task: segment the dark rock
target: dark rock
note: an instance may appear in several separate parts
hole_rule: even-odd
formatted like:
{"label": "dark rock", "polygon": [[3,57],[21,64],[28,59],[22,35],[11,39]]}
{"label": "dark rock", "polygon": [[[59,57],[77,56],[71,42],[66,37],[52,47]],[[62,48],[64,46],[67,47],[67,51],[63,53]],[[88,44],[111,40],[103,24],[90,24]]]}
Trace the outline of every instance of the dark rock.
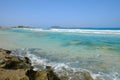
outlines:
{"label": "dark rock", "polygon": [[50,66],[46,66],[46,70],[48,71],[51,71],[52,69],[52,67]]}
{"label": "dark rock", "polygon": [[58,78],[58,76],[52,71],[54,70],[50,70],[50,72],[49,70],[47,74],[48,80],[60,80],[60,78]]}
{"label": "dark rock", "polygon": [[31,62],[29,58],[28,57],[24,57],[24,58],[23,62],[29,64],[31,64]]}
{"label": "dark rock", "polygon": [[35,71],[32,69],[28,70],[26,74],[28,77],[29,75],[29,79],[32,80],[60,80],[57,76],[53,71],[50,66],[49,67],[48,65],[46,70],[39,71]]}
{"label": "dark rock", "polygon": [[38,71],[34,71],[31,67],[30,71],[29,69],[26,74],[29,78],[29,80],[35,80],[35,75],[37,72]]}
{"label": "dark rock", "polygon": [[54,73],[51,66],[46,66],[47,73],[48,79],[49,80],[60,80],[57,75],[57,74]]}

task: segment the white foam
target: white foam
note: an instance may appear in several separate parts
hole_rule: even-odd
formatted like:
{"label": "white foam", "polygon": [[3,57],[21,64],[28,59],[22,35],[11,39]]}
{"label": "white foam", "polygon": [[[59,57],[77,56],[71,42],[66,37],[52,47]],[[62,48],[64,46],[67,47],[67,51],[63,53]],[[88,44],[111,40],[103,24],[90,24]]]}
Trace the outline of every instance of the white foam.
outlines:
{"label": "white foam", "polygon": [[91,34],[89,33],[96,34],[116,34],[120,35],[120,30],[97,30],[83,29],[47,29],[47,30],[40,28],[39,29],[33,28],[24,28],[24,30],[28,30],[40,32],[63,32],[76,33],[84,33]]}
{"label": "white foam", "polygon": [[[120,80],[119,77],[120,77],[119,73],[113,71],[113,72],[107,74],[102,72],[98,72],[96,75],[96,73],[92,73],[93,72],[85,69],[79,68],[75,68],[71,67],[64,63],[61,63],[53,62],[49,60],[36,55],[30,52],[29,49],[20,49],[22,50],[13,51],[13,54],[18,55],[22,57],[29,57],[33,66],[37,65],[40,66],[42,66],[45,70],[45,66],[51,66],[57,74],[62,75],[63,75],[64,71],[67,77],[68,75],[69,79],[67,80],[72,80],[72,78],[75,74],[76,73],[82,72],[86,72],[90,73],[90,74],[94,80],[97,80],[95,79],[100,80],[98,79],[102,80],[105,80],[105,78],[110,78],[107,80]],[[35,70],[42,70],[39,68],[35,67],[34,71]],[[77,73],[76,75],[78,75]]]}

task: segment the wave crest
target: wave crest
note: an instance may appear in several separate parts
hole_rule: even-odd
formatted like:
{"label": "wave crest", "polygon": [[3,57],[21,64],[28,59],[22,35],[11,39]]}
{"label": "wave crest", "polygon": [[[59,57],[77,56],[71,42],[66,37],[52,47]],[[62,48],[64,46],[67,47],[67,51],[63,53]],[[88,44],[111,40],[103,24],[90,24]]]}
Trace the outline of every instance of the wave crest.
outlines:
{"label": "wave crest", "polygon": [[118,34],[119,35],[120,34],[120,30],[100,30],[86,29],[53,29],[55,28],[51,29],[44,29],[40,28],[38,29],[34,28],[36,29],[30,28],[24,28],[24,30],[27,30],[41,32],[62,32],[75,33],[82,33],[91,34],[89,33],[96,34]]}

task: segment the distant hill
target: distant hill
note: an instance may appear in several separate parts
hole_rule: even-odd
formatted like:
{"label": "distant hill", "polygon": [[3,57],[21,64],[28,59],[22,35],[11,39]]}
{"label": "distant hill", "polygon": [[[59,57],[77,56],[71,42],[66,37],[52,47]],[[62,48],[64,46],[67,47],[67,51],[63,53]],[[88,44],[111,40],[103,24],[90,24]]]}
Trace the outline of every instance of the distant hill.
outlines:
{"label": "distant hill", "polygon": [[52,26],[49,28],[62,28],[64,27],[58,26]]}
{"label": "distant hill", "polygon": [[17,27],[12,27],[15,28],[31,28],[28,26],[15,26]]}

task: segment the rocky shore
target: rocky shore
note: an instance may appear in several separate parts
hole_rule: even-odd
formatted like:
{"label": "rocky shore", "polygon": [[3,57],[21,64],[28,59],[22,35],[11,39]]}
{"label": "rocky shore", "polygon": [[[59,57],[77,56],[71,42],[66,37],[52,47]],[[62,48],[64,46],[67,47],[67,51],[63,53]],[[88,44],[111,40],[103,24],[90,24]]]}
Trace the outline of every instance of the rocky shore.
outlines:
{"label": "rocky shore", "polygon": [[46,69],[41,71],[35,71],[33,70],[33,66],[31,66],[31,62],[30,62],[29,58],[25,57],[22,59],[18,57],[14,56],[12,56],[10,55],[11,51],[3,49],[0,49],[0,80],[60,80],[57,76],[53,71],[50,66],[46,66]]}
{"label": "rocky shore", "polygon": [[[0,80],[94,80],[92,77],[91,76],[89,72],[85,72],[85,73],[83,72],[74,74],[74,77],[71,78],[65,75],[59,75],[59,74],[54,72],[54,70],[50,67],[52,66],[45,66],[47,67],[43,70],[39,71],[34,71],[33,68],[35,67],[31,66],[31,62],[29,58],[27,57],[22,58],[15,56],[11,55],[11,51],[9,50],[7,50],[0,48]],[[95,79],[95,80],[99,80],[100,79]]]}

